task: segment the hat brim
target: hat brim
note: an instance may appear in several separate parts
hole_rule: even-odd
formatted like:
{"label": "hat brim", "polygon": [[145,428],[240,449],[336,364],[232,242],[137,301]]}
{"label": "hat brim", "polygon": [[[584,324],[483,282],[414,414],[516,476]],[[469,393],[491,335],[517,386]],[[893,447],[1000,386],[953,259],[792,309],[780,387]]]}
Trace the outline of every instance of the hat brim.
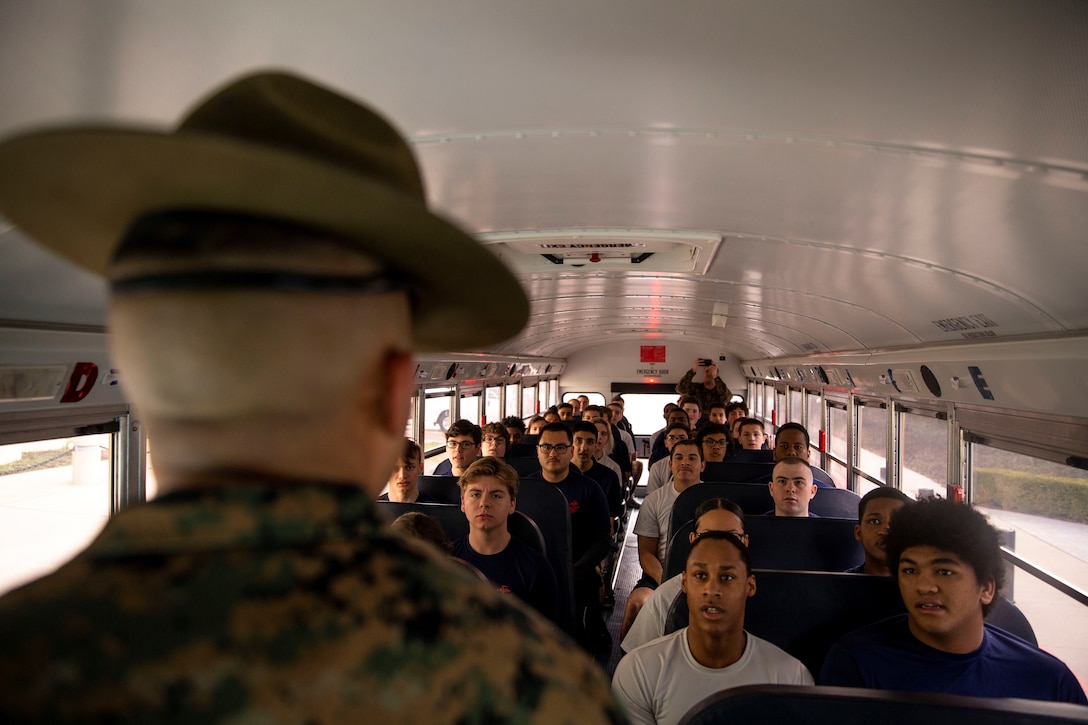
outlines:
{"label": "hat brim", "polygon": [[176,209],[223,210],[278,218],[333,232],[357,244],[360,250],[413,279],[418,295],[412,330],[417,349],[435,351],[470,349],[499,343],[518,333],[528,319],[529,303],[517,279],[493,254],[455,226],[433,213],[419,200],[356,173],[278,149],[205,134],[91,128],[47,131],[28,134],[0,144],[0,212],[35,240],[78,265],[103,275],[131,221],[150,211]]}

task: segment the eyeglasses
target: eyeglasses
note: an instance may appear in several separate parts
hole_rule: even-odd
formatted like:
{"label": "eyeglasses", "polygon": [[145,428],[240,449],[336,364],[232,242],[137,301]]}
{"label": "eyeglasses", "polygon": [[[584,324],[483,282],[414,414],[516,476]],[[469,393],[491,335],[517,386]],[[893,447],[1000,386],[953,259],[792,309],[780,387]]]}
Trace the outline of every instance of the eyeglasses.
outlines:
{"label": "eyeglasses", "polygon": [[704,438],[703,443],[715,448],[720,447],[724,447],[727,443],[726,439],[716,439]]}
{"label": "eyeglasses", "polygon": [[549,444],[538,444],[538,449],[548,454],[554,452],[560,454],[567,452],[572,447],[568,444],[559,444],[555,445]]}
{"label": "eyeglasses", "polygon": [[450,450],[467,450],[477,447],[476,443],[472,441],[447,441],[446,448]]}
{"label": "eyeglasses", "polygon": [[493,443],[504,442],[507,440],[498,436],[486,436],[482,439],[484,443]]}

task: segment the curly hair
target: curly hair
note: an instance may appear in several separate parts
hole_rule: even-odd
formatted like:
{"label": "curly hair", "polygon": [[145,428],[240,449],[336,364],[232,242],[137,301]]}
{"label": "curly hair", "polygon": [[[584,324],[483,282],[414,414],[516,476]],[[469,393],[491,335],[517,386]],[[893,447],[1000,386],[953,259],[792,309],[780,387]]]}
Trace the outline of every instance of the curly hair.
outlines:
{"label": "curly hair", "polygon": [[[900,557],[906,549],[917,546],[928,546],[954,554],[972,568],[979,583],[994,582],[995,591],[1000,591],[1004,583],[1005,573],[997,530],[987,522],[985,516],[970,506],[944,499],[930,498],[900,508],[892,516],[885,546],[889,568],[898,575]],[[997,600],[996,595],[990,604],[982,606],[984,615],[988,613]]]}

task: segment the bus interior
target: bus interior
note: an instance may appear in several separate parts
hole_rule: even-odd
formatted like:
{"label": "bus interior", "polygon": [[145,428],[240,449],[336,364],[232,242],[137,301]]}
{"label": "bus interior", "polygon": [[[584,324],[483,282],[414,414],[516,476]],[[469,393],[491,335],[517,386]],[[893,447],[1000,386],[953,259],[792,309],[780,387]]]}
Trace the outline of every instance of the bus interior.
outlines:
{"label": "bus interior", "polygon": [[[972,502],[1005,532],[1011,598],[1031,623],[1040,645],[1088,679],[1088,299],[1084,287],[1088,258],[1088,5],[1078,0],[912,0],[680,0],[671,4],[638,0],[289,2],[0,0],[0,137],[32,127],[83,121],[168,127],[207,91],[256,68],[282,68],[317,80],[376,106],[406,134],[422,167],[430,205],[477,237],[517,275],[532,304],[529,322],[517,335],[488,349],[418,354],[406,433],[423,445],[427,474],[444,458],[444,429],[457,418],[479,423],[531,416],[582,393],[599,405],[622,393],[643,460],[677,382],[700,358],[715,361],[726,385],[772,433],[785,422],[802,422],[812,434],[812,459],[842,488],[860,494],[880,485]],[[50,571],[87,543],[112,514],[155,496],[154,445],[125,396],[125,373],[109,359],[105,282],[43,249],[0,211],[0,593]],[[610,571],[613,633],[638,560],[628,528]],[[480,326],[507,302],[499,295],[477,313]]]}

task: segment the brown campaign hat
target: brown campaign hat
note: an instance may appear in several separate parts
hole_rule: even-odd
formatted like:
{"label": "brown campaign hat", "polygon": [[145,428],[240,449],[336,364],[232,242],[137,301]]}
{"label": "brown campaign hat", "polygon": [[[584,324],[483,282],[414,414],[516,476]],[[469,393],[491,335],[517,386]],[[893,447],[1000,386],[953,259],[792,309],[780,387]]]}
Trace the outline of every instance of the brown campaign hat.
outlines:
{"label": "brown campaign hat", "polygon": [[420,172],[409,145],[391,124],[374,111],[334,91],[286,72],[259,72],[237,79],[211,94],[186,115],[174,131],[118,126],[73,126],[27,132],[0,141],[0,213],[35,240],[73,262],[103,275],[128,227],[138,217],[155,211],[198,210],[231,212],[279,219],[335,233],[410,282],[417,296],[412,328],[417,346],[424,350],[453,350],[496,344],[518,333],[528,317],[528,301],[516,278],[498,259],[474,239],[427,208]]}

